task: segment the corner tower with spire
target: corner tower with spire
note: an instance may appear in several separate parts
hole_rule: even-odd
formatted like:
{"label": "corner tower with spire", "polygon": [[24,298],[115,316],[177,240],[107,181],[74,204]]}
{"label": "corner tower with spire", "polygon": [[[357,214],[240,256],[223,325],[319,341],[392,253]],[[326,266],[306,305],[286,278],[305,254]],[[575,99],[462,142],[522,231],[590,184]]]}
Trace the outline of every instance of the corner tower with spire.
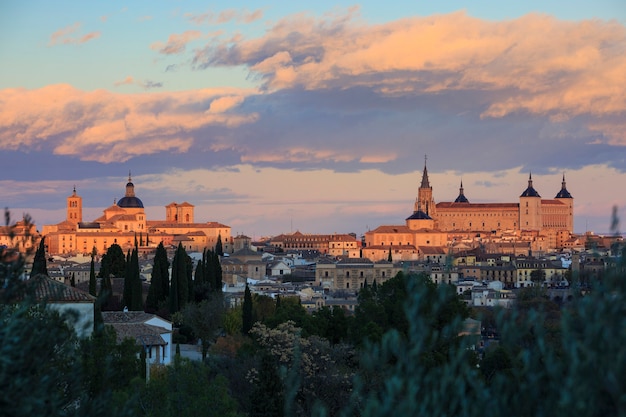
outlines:
{"label": "corner tower with spire", "polygon": [[532,173],[530,173],[529,176],[528,185],[526,189],[520,196],[520,222],[519,220],[520,230],[535,230],[539,231],[543,228],[542,213],[542,202],[541,197],[537,191],[533,188]]}

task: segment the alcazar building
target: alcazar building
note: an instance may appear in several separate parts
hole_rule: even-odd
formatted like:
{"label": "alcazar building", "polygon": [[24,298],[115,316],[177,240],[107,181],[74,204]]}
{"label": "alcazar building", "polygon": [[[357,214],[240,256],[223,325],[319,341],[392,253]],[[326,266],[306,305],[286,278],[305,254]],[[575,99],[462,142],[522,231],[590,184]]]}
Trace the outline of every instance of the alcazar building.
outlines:
{"label": "alcazar building", "polygon": [[165,245],[177,246],[180,242],[187,251],[202,251],[206,248],[213,249],[219,238],[222,242],[224,251],[228,251],[232,243],[230,227],[217,222],[195,223],[194,218],[194,206],[186,202],[180,204],[173,202],[165,206],[165,220],[147,220],[143,203],[135,194],[135,188],[129,173],[124,196],[111,206],[105,209],[102,216],[90,222],[83,221],[83,203],[75,188],[67,199],[66,218],[63,222],[53,225],[43,225],[42,235],[46,238],[47,252],[52,255],[89,254],[95,249],[98,254],[104,254],[112,244],[118,244],[125,252],[135,246],[136,239],[144,250],[149,251],[157,246],[161,241]]}
{"label": "alcazar building", "polygon": [[459,242],[475,244],[477,239],[483,244],[487,242],[496,242],[502,246],[507,242],[512,242],[513,253],[535,250],[540,251],[563,248],[573,235],[574,215],[574,201],[572,195],[568,192],[564,174],[560,188],[553,199],[544,199],[533,186],[532,175],[529,175],[527,187],[522,192],[517,202],[505,203],[473,203],[466,197],[462,183],[457,198],[451,202],[435,202],[426,165],[425,165],[413,212],[405,221],[405,225],[384,225],[365,233],[365,246],[363,250],[363,256],[374,260],[387,258],[390,252],[393,259],[427,259],[439,260]]}

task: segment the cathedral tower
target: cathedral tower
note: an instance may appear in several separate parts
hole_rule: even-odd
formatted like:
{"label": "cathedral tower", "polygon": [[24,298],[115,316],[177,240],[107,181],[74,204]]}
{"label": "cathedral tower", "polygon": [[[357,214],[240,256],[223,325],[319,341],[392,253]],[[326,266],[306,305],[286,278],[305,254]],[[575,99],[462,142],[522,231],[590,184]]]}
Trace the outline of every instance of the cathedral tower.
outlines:
{"label": "cathedral tower", "polygon": [[75,186],[74,186],[72,195],[67,198],[67,221],[75,225],[82,222],[82,197],[77,195]]}
{"label": "cathedral tower", "polygon": [[430,185],[429,181],[427,168],[426,163],[426,156],[425,158],[425,162],[421,184],[418,190],[418,196],[414,206],[414,212],[423,211],[428,217],[434,218],[436,214],[436,206],[433,197],[432,187]]}

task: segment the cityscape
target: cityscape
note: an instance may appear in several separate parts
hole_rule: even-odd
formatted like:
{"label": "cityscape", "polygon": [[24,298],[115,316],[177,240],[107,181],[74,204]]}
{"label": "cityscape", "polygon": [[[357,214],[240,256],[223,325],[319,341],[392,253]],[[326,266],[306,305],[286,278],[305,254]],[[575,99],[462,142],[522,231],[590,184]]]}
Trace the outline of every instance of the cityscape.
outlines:
{"label": "cityscape", "polygon": [[622,415],[626,409],[626,326],[626,245],[623,234],[626,205],[626,7],[614,0],[600,0],[591,4],[534,1],[494,7],[489,1],[385,4],[371,1],[305,4],[262,1],[217,3],[199,1],[84,4],[36,0],[27,4],[10,1],[0,7],[0,58],[11,65],[0,66],[0,183],[6,219],[0,229],[0,410],[1,415],[168,416],[246,416],[521,415]]}

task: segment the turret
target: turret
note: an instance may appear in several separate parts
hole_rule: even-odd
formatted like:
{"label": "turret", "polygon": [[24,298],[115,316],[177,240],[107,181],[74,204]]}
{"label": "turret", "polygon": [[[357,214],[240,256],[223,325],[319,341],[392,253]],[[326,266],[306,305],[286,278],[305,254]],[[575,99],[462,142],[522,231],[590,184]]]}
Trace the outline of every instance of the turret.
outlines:
{"label": "turret", "polygon": [[457,203],[469,203],[469,200],[465,197],[464,192],[463,184],[461,180],[461,182],[459,192],[459,196],[456,198],[454,202]]}
{"label": "turret", "polygon": [[541,197],[538,192],[534,189],[532,179],[532,174],[529,174],[528,186],[524,192],[520,195],[520,207],[519,211],[520,215],[520,230],[542,230],[542,220]]}

